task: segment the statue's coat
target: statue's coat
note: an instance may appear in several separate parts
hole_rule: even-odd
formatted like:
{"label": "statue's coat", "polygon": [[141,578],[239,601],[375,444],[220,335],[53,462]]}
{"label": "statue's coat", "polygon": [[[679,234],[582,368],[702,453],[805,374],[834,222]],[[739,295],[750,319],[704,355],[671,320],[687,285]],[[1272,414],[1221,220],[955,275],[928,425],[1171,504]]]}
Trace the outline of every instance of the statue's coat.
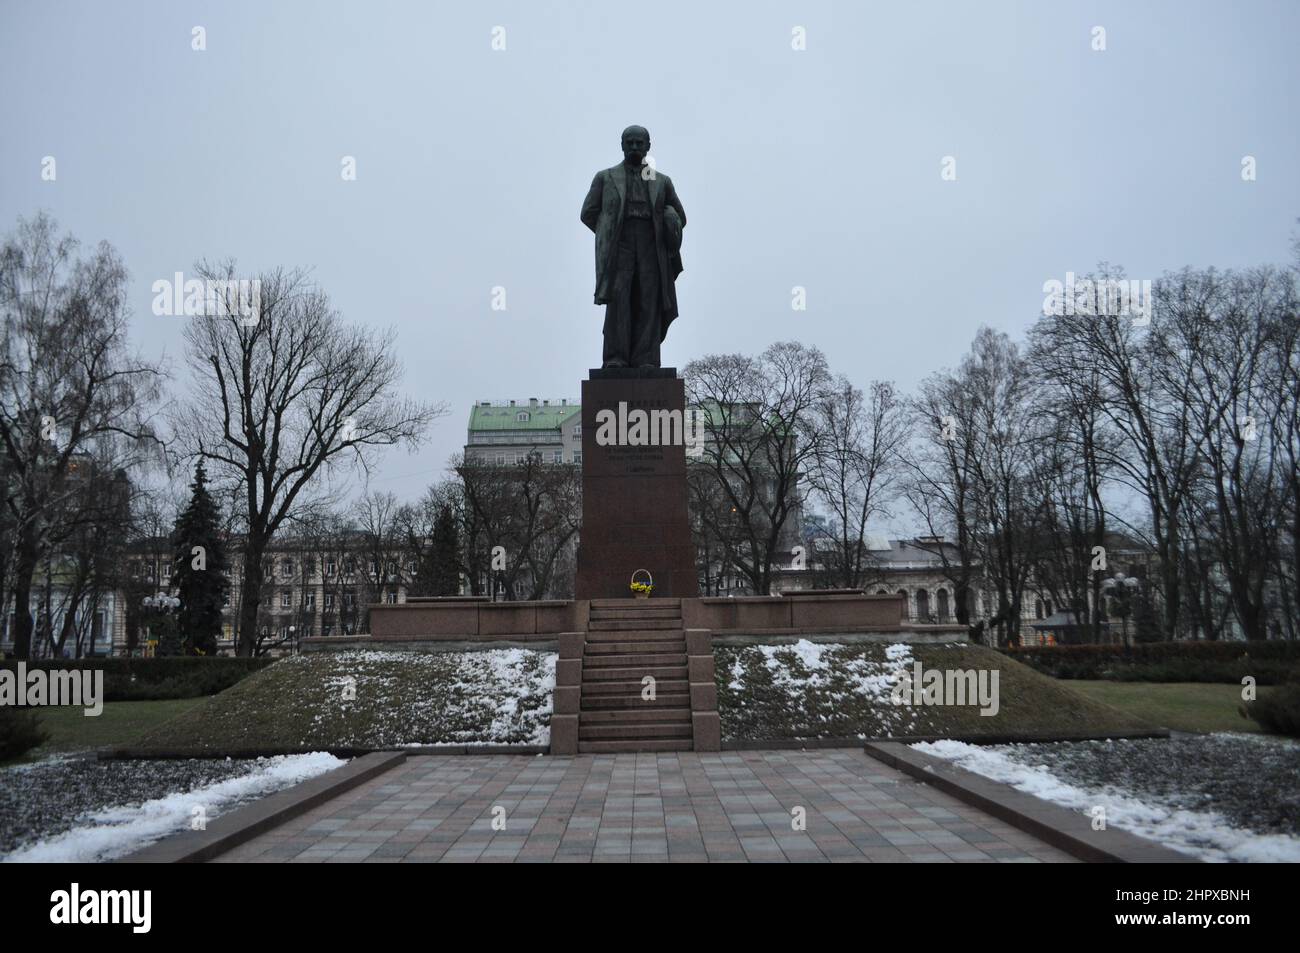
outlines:
{"label": "statue's coat", "polygon": [[[608,303],[612,294],[618,244],[625,209],[626,165],[621,163],[597,173],[582,206],[581,219],[595,234],[595,252],[596,280],[594,300],[597,305]],[[675,210],[684,228],[686,221],[685,213],[669,176],[657,171],[646,180],[659,261],[662,320],[659,338],[665,337],[669,324],[679,315],[674,281],[683,269],[680,252],[669,252],[664,217],[665,208],[669,207]]]}

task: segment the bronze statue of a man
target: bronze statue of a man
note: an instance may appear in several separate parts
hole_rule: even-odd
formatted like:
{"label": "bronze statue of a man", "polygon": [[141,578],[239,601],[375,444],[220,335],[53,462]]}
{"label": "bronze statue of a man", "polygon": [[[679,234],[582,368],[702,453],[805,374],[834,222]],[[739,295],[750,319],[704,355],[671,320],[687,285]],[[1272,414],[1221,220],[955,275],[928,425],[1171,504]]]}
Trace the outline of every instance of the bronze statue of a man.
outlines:
{"label": "bronze statue of a man", "polygon": [[660,345],[678,311],[674,281],[682,269],[680,246],[686,215],[670,178],[644,161],[651,143],[647,129],[632,125],[622,132],[623,162],[597,173],[582,206],[581,219],[595,234],[596,270],[595,303],[606,305],[602,367],[660,367]]}

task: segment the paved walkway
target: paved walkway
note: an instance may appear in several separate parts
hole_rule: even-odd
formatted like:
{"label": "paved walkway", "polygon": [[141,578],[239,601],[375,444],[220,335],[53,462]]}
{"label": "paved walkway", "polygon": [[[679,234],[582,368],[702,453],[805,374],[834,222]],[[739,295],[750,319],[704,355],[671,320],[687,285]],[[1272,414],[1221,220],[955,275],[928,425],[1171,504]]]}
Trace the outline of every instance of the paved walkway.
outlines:
{"label": "paved walkway", "polygon": [[[1070,856],[853,749],[805,751],[592,755],[572,757],[478,756],[412,756],[404,764],[221,856],[217,861],[374,862],[489,861],[493,862],[762,861],[955,861],[1014,862],[1073,861]],[[807,828],[794,830],[795,808],[803,808]]]}

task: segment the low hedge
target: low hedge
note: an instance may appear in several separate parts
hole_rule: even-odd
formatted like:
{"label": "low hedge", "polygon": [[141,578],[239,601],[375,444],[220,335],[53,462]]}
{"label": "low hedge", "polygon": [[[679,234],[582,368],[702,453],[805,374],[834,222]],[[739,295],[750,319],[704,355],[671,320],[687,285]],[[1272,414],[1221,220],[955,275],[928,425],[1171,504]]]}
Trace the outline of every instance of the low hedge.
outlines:
{"label": "low hedge", "polygon": [[1129,646],[1117,644],[1010,647],[1001,649],[1010,657],[1055,678],[1128,681],[1240,683],[1243,677],[1252,676],[1260,685],[1278,685],[1300,679],[1300,643],[1271,640],[1246,642],[1202,641],[1140,643]]}
{"label": "low hedge", "polygon": [[1267,731],[1300,738],[1300,683],[1290,683],[1259,695],[1257,699],[1244,703],[1245,713]]}
{"label": "low hedge", "polygon": [[19,757],[42,743],[48,735],[40,728],[35,708],[0,706],[0,763]]}
{"label": "low hedge", "polygon": [[[26,663],[27,671],[43,669],[104,671],[105,701],[130,701],[186,698],[217,694],[274,661],[268,658],[228,658],[178,657],[145,658],[98,658],[74,660],[42,660]],[[0,668],[17,671],[18,660],[0,660]]]}

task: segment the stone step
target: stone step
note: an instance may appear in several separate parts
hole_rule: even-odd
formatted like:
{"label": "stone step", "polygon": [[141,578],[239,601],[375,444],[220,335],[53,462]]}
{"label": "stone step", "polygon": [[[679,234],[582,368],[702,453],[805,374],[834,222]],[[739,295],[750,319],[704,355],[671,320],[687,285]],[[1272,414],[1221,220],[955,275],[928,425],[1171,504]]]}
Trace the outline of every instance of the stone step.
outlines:
{"label": "stone step", "polygon": [[692,728],[689,722],[683,723],[644,723],[601,725],[579,725],[579,741],[623,740],[678,739],[690,740],[692,736]]}
{"label": "stone step", "polygon": [[603,754],[645,752],[688,751],[693,750],[692,740],[688,738],[672,738],[668,739],[616,740],[587,741],[579,739],[578,750],[579,754]]}
{"label": "stone step", "polygon": [[686,644],[684,639],[672,640],[597,642],[588,642],[585,647],[585,656],[624,655],[651,653],[675,653],[686,654]]}
{"label": "stone step", "polygon": [[636,619],[588,619],[588,631],[609,631],[683,629],[681,618],[640,618]]}
{"label": "stone step", "polygon": [[[640,678],[633,680],[603,681],[586,681],[582,687],[582,698],[611,694],[639,696],[645,687]],[[685,679],[662,679],[655,675],[656,695],[688,693],[690,683]]]}
{"label": "stone step", "polygon": [[611,621],[646,618],[662,618],[681,619],[681,612],[679,607],[667,606],[651,606],[632,608],[591,608],[588,619],[594,620]]}
{"label": "stone step", "polygon": [[596,610],[613,609],[664,608],[671,607],[680,610],[681,606],[681,598],[661,598],[639,599],[630,597],[625,598],[591,599],[591,609]]}
{"label": "stone step", "polygon": [[580,701],[581,711],[612,710],[630,711],[647,710],[657,710],[673,708],[685,708],[689,713],[690,701],[689,693],[658,693],[653,701],[643,700],[639,693],[626,695],[593,695],[589,696],[584,693]]}
{"label": "stone step", "polygon": [[657,708],[594,710],[585,710],[579,713],[579,725],[648,722],[664,724],[681,722],[690,723],[692,714],[688,707],[665,709]]}
{"label": "stone step", "polygon": [[634,681],[638,683],[646,675],[652,676],[662,683],[669,680],[679,680],[686,681],[688,677],[688,667],[684,659],[677,657],[678,661],[671,664],[648,665],[638,662],[620,667],[584,667],[582,674],[584,690],[587,685],[625,681]]}
{"label": "stone step", "polygon": [[660,630],[648,629],[601,631],[589,631],[585,634],[587,642],[636,641],[681,641],[684,637],[682,627],[674,629],[666,629]]}
{"label": "stone step", "polygon": [[[587,671],[594,668],[630,668],[636,666],[685,666],[687,656],[683,651],[674,653],[642,653],[632,654],[584,655],[583,660],[584,680],[587,676]],[[645,674],[655,674],[653,671]]]}

